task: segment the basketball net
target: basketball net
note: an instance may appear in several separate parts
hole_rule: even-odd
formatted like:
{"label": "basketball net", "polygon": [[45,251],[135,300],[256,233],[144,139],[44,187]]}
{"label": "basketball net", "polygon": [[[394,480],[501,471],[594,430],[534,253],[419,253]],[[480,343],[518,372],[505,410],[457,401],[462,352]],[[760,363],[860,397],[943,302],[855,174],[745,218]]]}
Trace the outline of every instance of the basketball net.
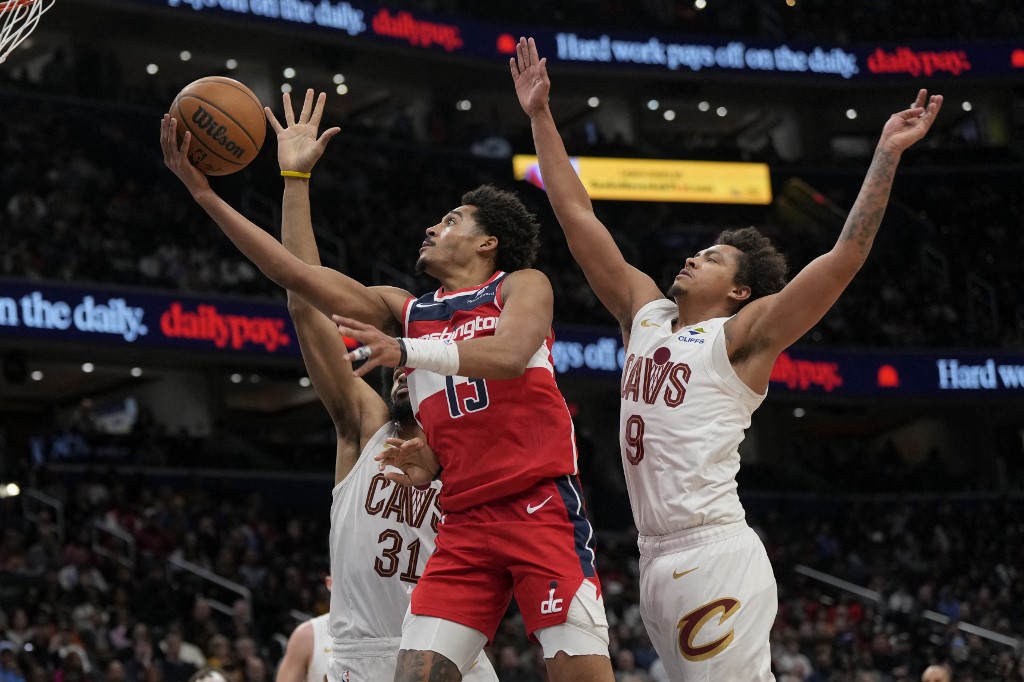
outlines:
{"label": "basketball net", "polygon": [[55,0],[0,0],[0,63],[4,62],[11,51],[24,41],[35,28],[42,14],[52,7]]}

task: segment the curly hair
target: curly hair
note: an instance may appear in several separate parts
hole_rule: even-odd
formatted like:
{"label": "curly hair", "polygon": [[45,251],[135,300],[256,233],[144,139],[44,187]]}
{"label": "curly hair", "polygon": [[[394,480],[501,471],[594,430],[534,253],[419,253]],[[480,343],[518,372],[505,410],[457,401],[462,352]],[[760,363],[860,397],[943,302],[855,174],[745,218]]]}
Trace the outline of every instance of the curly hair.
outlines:
{"label": "curly hair", "polygon": [[754,227],[722,231],[715,243],[732,246],[740,251],[734,282],[741,286],[748,286],[751,291],[751,296],[739,304],[737,310],[753,300],[776,293],[785,286],[788,266],[785,256],[777,250],[770,240]]}
{"label": "curly hair", "polygon": [[540,225],[536,218],[525,206],[515,193],[501,190],[492,185],[483,185],[462,195],[462,204],[475,207],[474,220],[484,233],[498,238],[496,267],[504,271],[509,272],[531,267],[535,261],[540,244]]}

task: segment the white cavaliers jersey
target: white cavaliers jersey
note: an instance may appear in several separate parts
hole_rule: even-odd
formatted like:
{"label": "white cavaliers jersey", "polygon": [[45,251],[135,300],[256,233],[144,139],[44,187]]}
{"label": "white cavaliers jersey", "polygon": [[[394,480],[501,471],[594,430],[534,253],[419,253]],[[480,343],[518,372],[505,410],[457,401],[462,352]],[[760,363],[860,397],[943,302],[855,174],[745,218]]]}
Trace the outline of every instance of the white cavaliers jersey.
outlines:
{"label": "white cavaliers jersey", "polygon": [[311,657],[307,667],[306,682],[326,682],[328,674],[328,665],[332,650],[332,637],[330,633],[329,614],[323,614],[310,620],[313,633],[313,641]]}
{"label": "white cavaliers jersey", "polygon": [[642,536],[664,535],[699,526],[727,524],[744,520],[744,511],[738,497],[736,478],[740,464],[738,449],[753,412],[764,398],[744,384],[734,371],[728,358],[723,327],[728,318],[714,318],[672,332],[672,323],[679,313],[675,301],[660,299],[643,306],[633,319],[622,375],[620,425],[620,445],[626,482],[636,527]]}
{"label": "white cavaliers jersey", "polygon": [[373,457],[384,449],[385,438],[398,436],[396,426],[390,422],[380,428],[367,443],[352,470],[334,489],[331,511],[330,550],[332,585],[330,604],[330,629],[334,643],[334,657],[367,650],[374,639],[385,649],[390,648],[387,640],[394,639],[393,649],[396,656],[411,590],[418,580],[435,545],[436,528],[441,514],[439,503],[440,481],[422,489],[401,486],[386,479]]}

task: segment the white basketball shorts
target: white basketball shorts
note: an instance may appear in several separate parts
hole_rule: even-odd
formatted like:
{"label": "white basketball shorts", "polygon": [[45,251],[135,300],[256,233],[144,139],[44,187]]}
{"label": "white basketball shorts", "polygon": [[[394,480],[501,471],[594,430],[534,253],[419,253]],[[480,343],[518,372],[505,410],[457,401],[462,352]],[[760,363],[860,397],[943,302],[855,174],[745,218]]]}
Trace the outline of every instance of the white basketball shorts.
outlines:
{"label": "white basketball shorts", "polygon": [[777,584],[764,547],[756,533],[743,522],[697,528],[665,536],[641,536],[638,542],[641,554],[640,569],[641,614],[653,644],[672,681],[681,682],[741,680],[755,682],[772,682],[769,636],[778,610]]}

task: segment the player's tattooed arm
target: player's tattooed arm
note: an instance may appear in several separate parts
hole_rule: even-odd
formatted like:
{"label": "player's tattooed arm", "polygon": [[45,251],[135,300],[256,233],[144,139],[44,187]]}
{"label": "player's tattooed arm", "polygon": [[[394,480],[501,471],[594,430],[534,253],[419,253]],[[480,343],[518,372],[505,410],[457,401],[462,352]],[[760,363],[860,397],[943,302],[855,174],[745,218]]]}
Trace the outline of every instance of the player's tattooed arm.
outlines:
{"label": "player's tattooed arm", "polygon": [[457,666],[443,655],[429,651],[417,651],[403,650],[400,651],[396,673],[395,682],[460,682],[463,678]]}
{"label": "player's tattooed arm", "polygon": [[911,107],[892,115],[884,126],[870,166],[838,240],[833,248],[807,265],[778,293],[751,302],[727,332],[734,335],[736,346],[730,348],[730,356],[734,357],[745,348],[762,356],[756,374],[764,375],[753,383],[759,386],[766,385],[768,373],[776,356],[815,325],[833,305],[866,261],[888,204],[896,170],[903,152],[926,135],[941,109],[943,99],[941,95],[928,96],[927,90],[921,89]]}

